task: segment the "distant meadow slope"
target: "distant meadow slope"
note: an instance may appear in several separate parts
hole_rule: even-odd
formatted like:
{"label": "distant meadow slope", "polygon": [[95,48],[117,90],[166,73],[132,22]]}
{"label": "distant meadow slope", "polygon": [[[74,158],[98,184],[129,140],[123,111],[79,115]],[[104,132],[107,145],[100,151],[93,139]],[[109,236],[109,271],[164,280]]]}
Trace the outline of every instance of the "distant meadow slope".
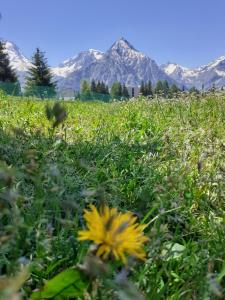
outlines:
{"label": "distant meadow slope", "polygon": [[[81,264],[89,244],[77,241],[77,231],[84,227],[83,210],[91,203],[98,207],[104,204],[115,207],[124,212],[128,210],[136,214],[139,222],[148,223],[145,234],[149,239],[145,246],[146,260],[134,263],[129,272],[128,278],[147,299],[224,299],[225,279],[225,183],[225,97],[213,95],[202,98],[188,95],[186,99],[159,100],[155,99],[150,101],[143,98],[112,103],[61,101],[56,114],[61,118],[58,123],[54,118],[51,110],[56,102],[2,96],[0,102],[0,275],[15,275],[19,272],[21,264],[30,264],[29,274],[21,284],[20,293],[27,300],[34,290],[42,288],[45,282],[66,269]],[[87,286],[86,299],[136,299],[115,294],[114,287],[103,280]],[[94,285],[96,289],[91,295],[90,290]]]}

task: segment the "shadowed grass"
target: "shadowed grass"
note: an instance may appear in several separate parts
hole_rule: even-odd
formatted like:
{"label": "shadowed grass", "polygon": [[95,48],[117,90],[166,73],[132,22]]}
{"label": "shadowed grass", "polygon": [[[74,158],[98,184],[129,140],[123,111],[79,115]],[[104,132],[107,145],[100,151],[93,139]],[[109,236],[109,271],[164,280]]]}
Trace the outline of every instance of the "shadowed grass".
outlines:
{"label": "shadowed grass", "polygon": [[[81,261],[84,249],[76,240],[76,233],[83,225],[82,211],[90,202],[98,205],[105,203],[123,210],[131,210],[142,220],[149,224],[145,234],[151,239],[146,246],[148,256],[147,261],[136,266],[131,275],[134,281],[149,299],[218,299],[223,297],[224,277],[217,283],[216,278],[222,270],[225,261],[224,214],[225,132],[224,128],[225,112],[225,102],[223,97],[214,96],[203,99],[194,99],[163,101],[147,101],[140,99],[135,101],[105,104],[96,102],[92,103],[70,102],[63,103],[69,116],[64,124],[53,130],[45,115],[45,105],[53,102],[5,98],[0,101],[0,129],[1,191],[0,234],[5,239],[0,240],[0,273],[9,275],[17,271],[20,263],[30,259],[32,263],[32,272],[30,280],[24,285],[23,292],[26,299],[33,289],[42,286],[44,280],[50,278],[68,266],[72,266]],[[95,299],[104,299],[104,287],[102,293]]]}

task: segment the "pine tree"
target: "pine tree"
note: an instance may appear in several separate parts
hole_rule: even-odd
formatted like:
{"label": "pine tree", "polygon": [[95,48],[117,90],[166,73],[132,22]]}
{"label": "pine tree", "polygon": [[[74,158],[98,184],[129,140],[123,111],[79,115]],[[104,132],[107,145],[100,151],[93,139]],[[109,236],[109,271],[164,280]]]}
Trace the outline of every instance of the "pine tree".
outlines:
{"label": "pine tree", "polygon": [[101,92],[101,87],[102,89],[101,84],[101,83],[99,80],[96,86],[96,92],[100,94]]}
{"label": "pine tree", "polygon": [[14,70],[11,68],[9,59],[8,55],[5,50],[5,43],[1,41],[0,42],[0,88],[4,90],[7,94],[19,95],[21,92],[20,84],[19,84],[17,76]]}
{"label": "pine tree", "polygon": [[164,94],[163,93],[163,85],[161,81],[159,80],[156,85],[155,90],[155,94],[160,95]]}
{"label": "pine tree", "polygon": [[89,100],[91,99],[91,95],[90,91],[91,91],[89,83],[87,80],[83,80],[81,83],[81,99],[84,100]]}
{"label": "pine tree", "polygon": [[96,85],[95,80],[92,80],[91,83],[91,92],[96,93]]}
{"label": "pine tree", "polygon": [[90,86],[87,80],[83,80],[81,84],[81,93],[85,93],[90,92]]}
{"label": "pine tree", "polygon": [[146,86],[147,94],[147,96],[153,96],[153,92],[152,85],[151,81],[149,80]]}
{"label": "pine tree", "polygon": [[126,98],[129,98],[129,93],[127,88],[125,84],[123,84],[122,89],[122,96]]}
{"label": "pine tree", "polygon": [[162,84],[163,86],[163,95],[164,97],[168,97],[170,89],[169,85],[167,81],[168,80],[164,80]]}
{"label": "pine tree", "polygon": [[140,90],[140,94],[144,96],[145,96],[145,85],[143,80],[141,83]]}
{"label": "pine tree", "polygon": [[104,82],[102,81],[100,85],[101,89],[101,94],[106,94],[106,87]]}
{"label": "pine tree", "polygon": [[109,89],[107,84],[105,87],[105,94],[108,95],[109,95]]}
{"label": "pine tree", "polygon": [[114,82],[112,86],[111,90],[110,94],[111,93],[112,98],[116,99],[120,99],[122,95],[122,87],[120,83],[118,82]]}
{"label": "pine tree", "polygon": [[42,53],[38,47],[32,58],[32,67],[28,70],[29,75],[26,79],[25,91],[25,95],[29,95],[36,96],[42,98],[51,98],[55,96],[56,94],[56,83],[52,81],[52,76],[46,59],[43,52]]}
{"label": "pine tree", "polygon": [[169,90],[170,93],[171,98],[172,97],[176,97],[178,93],[180,90],[174,83],[170,88],[170,92]]}
{"label": "pine tree", "polygon": [[122,86],[120,82],[119,81],[118,89],[118,93],[121,98],[122,96]]}
{"label": "pine tree", "polygon": [[214,93],[216,92],[216,87],[214,82],[210,90],[213,94]]}
{"label": "pine tree", "polygon": [[193,85],[193,87],[189,89],[189,93],[192,94],[192,93],[197,94],[199,94],[199,90],[195,87]]}

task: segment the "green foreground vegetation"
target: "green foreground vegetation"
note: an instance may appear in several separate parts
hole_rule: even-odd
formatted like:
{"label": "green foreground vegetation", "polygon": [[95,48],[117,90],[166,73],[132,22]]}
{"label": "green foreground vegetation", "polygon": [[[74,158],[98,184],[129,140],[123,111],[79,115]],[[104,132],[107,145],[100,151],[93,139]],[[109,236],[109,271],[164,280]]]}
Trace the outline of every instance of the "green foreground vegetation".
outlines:
{"label": "green foreground vegetation", "polygon": [[[55,112],[51,110],[55,101],[34,100],[23,98],[1,97],[0,102],[0,293],[0,299],[31,299],[131,299],[197,299],[224,299],[225,295],[225,158],[225,97],[216,95],[198,99],[187,94],[186,99],[158,100],[150,100],[141,99],[111,103],[91,102],[60,102],[61,106],[55,106]],[[85,277],[73,268],[82,263],[88,250],[89,242],[77,242],[77,232],[84,227],[83,210],[91,203],[99,207],[104,203],[123,211],[132,211],[138,216],[139,222],[148,223],[145,233],[150,239],[145,245],[147,256],[145,261],[130,261],[126,276],[120,263],[108,263],[115,268],[111,277],[104,275],[104,265],[99,265],[93,259],[87,267]],[[39,297],[32,291],[43,288],[47,281],[63,271],[63,277],[49,284],[50,291]],[[57,290],[71,275],[76,282],[71,290],[64,296]],[[52,293],[55,288],[58,292]]]}

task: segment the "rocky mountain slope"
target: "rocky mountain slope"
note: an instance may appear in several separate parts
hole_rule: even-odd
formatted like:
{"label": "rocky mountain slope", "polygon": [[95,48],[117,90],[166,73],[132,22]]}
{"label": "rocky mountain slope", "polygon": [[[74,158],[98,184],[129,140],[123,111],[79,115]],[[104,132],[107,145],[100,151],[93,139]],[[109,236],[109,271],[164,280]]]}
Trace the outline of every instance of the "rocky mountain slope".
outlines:
{"label": "rocky mountain slope", "polygon": [[6,41],[2,39],[0,39],[0,40],[5,42],[6,51],[8,54],[10,62],[12,67],[16,72],[21,83],[21,85],[23,85],[25,80],[25,75],[26,77],[27,72],[31,65],[31,62],[24,56],[20,50],[14,43],[10,41]]}
{"label": "rocky mountain slope", "polygon": [[[139,86],[142,80],[146,81],[151,80],[154,86],[158,80],[167,80],[171,85],[175,81],[169,77],[164,71],[160,69],[156,62],[144,54],[135,49],[128,41],[123,38],[121,38],[113,44],[111,48],[103,54],[99,55],[97,59],[89,64],[86,64],[70,73],[66,77],[58,78],[58,83],[60,91],[78,90],[80,87],[80,81],[83,79],[93,80],[92,79],[103,81],[110,86],[116,81],[124,83],[128,86],[133,87]],[[63,64],[62,68],[64,68]]]}
{"label": "rocky mountain slope", "polygon": [[221,57],[206,65],[192,70],[181,66],[177,64],[169,63],[161,66],[162,70],[169,76],[175,80],[181,85],[183,85],[189,88],[194,86],[199,89],[205,88],[205,90],[210,89],[214,84],[216,88],[220,88],[225,85],[225,56],[221,56]]}
{"label": "rocky mountain slope", "polygon": [[[225,55],[204,66],[194,69],[189,69],[174,63],[165,64],[159,67],[155,61],[146,55],[136,49],[124,38],[120,38],[104,53],[100,51],[92,49],[84,51],[62,63],[57,67],[52,67],[52,73],[58,84],[58,89],[61,94],[72,95],[75,91],[80,89],[80,83],[82,79],[92,80],[93,79],[103,81],[110,86],[115,81],[119,81],[131,87],[135,87],[139,86],[142,80],[145,81],[151,80],[154,86],[158,80],[167,80],[170,84],[177,83],[180,87],[184,86],[187,88],[194,86],[200,89],[204,86],[204,89],[208,89],[215,85],[218,89],[225,85]],[[5,41],[6,45],[6,49],[12,66],[16,71],[22,86],[24,85],[25,77],[31,64],[30,60],[24,56],[20,50],[13,42]]]}

